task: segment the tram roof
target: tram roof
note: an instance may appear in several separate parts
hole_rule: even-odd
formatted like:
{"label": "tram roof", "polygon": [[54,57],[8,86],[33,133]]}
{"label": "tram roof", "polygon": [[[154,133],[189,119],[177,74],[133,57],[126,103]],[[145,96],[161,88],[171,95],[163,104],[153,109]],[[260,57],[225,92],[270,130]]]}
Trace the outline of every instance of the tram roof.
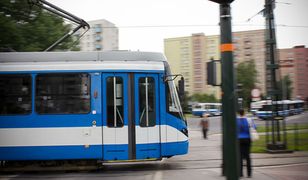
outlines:
{"label": "tram roof", "polygon": [[106,70],[147,71],[159,71],[164,70],[164,61],[166,61],[165,56],[161,53],[150,52],[128,51],[107,51],[103,52],[20,52],[0,53],[0,72],[18,72],[41,71],[76,71],[80,70],[84,71],[99,70]]}
{"label": "tram roof", "polygon": [[67,52],[8,52],[0,53],[0,63],[10,62],[61,62],[82,61],[166,61],[165,57],[162,53],[154,52],[127,51],[100,51],[86,52],[71,51]]}

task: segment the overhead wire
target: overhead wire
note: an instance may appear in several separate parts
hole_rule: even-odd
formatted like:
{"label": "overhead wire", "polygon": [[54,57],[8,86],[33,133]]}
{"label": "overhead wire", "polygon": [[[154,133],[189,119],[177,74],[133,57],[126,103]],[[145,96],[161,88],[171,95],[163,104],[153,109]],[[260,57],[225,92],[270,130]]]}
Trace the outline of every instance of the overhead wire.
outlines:
{"label": "overhead wire", "polygon": [[[219,24],[183,24],[181,25],[141,25],[123,26],[102,26],[102,28],[178,28],[195,27],[219,27]],[[277,27],[281,27],[296,28],[308,28],[308,25],[290,25],[280,24],[276,24]],[[265,24],[233,24],[233,26],[244,26],[242,27],[249,26],[260,26],[265,27]]]}

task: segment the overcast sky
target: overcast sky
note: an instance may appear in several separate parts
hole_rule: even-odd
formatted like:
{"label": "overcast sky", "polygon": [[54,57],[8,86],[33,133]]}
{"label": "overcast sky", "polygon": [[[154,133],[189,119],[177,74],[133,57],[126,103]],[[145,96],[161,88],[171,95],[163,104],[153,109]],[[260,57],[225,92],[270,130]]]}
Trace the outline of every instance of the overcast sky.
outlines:
{"label": "overcast sky", "polygon": [[[189,36],[193,33],[198,33],[202,32],[206,35],[218,35],[220,31],[218,26],[219,20],[219,6],[215,3],[205,0],[85,0],[46,0],[87,21],[101,19],[105,19],[115,24],[119,29],[119,48],[122,50],[129,50],[152,51],[163,52],[163,40],[166,38]],[[304,45],[308,48],[308,0],[275,0],[278,2],[274,11],[276,20],[277,28],[276,32],[278,48],[290,48],[296,45]],[[265,22],[263,15],[258,15],[248,22],[246,21],[264,8],[264,0],[235,0],[232,4],[232,17],[233,31],[260,29],[265,28]]]}

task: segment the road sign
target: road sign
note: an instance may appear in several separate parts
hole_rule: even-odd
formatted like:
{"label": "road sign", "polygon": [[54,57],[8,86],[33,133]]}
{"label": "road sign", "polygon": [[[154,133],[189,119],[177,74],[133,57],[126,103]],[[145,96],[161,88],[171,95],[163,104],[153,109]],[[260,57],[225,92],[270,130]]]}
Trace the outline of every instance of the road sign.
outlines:
{"label": "road sign", "polygon": [[252,89],[251,94],[252,98],[259,98],[261,94],[260,90],[258,89]]}

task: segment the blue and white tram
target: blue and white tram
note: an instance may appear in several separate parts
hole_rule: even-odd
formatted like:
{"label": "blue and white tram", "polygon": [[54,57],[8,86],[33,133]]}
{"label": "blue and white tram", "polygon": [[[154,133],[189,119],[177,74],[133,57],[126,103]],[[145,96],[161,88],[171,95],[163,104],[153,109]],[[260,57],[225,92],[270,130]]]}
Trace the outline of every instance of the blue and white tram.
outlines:
{"label": "blue and white tram", "polygon": [[264,105],[271,104],[271,101],[269,100],[263,100],[259,101],[251,102],[250,107],[250,112],[251,110],[252,114],[257,115],[257,113],[262,114],[266,113],[267,112],[261,113],[260,110],[262,109]]}
{"label": "blue and white tram", "polygon": [[302,113],[303,111],[304,101],[300,100],[283,100],[279,101],[263,100],[264,101],[252,102],[251,105],[251,112],[252,112],[258,117],[262,119],[264,119],[272,117],[273,115],[272,110],[274,105],[275,106],[277,107],[279,117],[280,116],[289,116]]}
{"label": "blue and white tram", "polygon": [[300,114],[304,112],[304,108],[305,102],[302,100],[293,100],[292,103],[292,107],[290,107],[290,112],[291,110],[292,115],[295,114]]}
{"label": "blue and white tram", "polygon": [[222,106],[221,103],[197,103],[193,105],[192,110],[192,114],[195,116],[200,116],[200,117],[205,113],[209,114],[211,116],[220,116],[222,114],[221,107]]}
{"label": "blue and white tram", "polygon": [[187,124],[183,115],[175,86],[171,76],[169,66],[164,56],[160,53],[120,51],[111,51],[109,52],[60,52],[0,53],[0,161],[21,160],[57,160],[90,159],[106,161],[123,160],[136,160],[159,159],[188,153],[188,137]]}

